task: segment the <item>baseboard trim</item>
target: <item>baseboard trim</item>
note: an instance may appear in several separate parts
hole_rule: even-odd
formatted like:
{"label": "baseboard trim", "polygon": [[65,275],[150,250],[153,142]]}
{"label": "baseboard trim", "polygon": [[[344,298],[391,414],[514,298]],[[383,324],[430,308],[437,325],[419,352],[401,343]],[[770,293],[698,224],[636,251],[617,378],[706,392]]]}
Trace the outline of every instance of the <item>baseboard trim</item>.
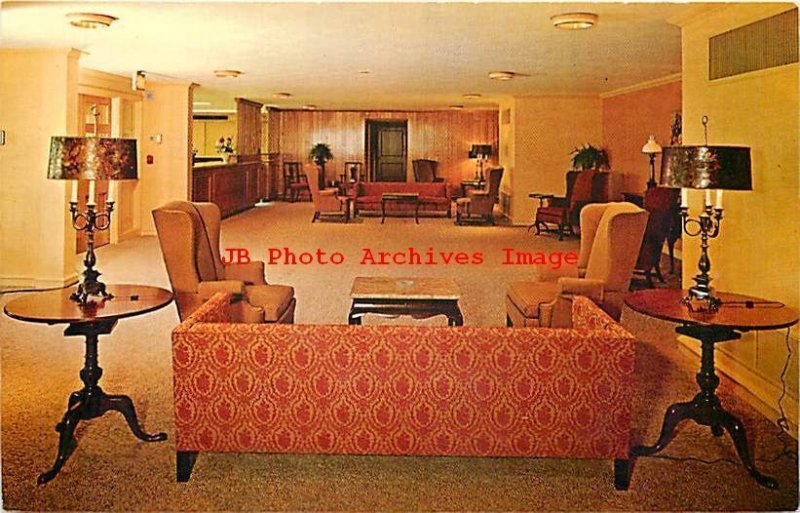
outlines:
{"label": "baseboard trim", "polygon": [[24,289],[38,289],[61,288],[76,284],[78,281],[78,274],[74,273],[69,276],[60,280],[56,279],[46,279],[26,277],[0,277],[0,288],[7,289],[13,289],[17,288]]}
{"label": "baseboard trim", "polygon": [[[780,383],[775,383],[766,379],[737,360],[721,351],[715,351],[715,364],[717,371],[729,378],[734,385],[733,391],[746,401],[758,411],[773,422],[781,416],[777,405],[782,392]],[[794,438],[798,439],[798,401],[787,394],[781,403],[790,426],[789,434]],[[679,346],[699,356],[701,352],[700,341],[684,336],[678,336]]]}

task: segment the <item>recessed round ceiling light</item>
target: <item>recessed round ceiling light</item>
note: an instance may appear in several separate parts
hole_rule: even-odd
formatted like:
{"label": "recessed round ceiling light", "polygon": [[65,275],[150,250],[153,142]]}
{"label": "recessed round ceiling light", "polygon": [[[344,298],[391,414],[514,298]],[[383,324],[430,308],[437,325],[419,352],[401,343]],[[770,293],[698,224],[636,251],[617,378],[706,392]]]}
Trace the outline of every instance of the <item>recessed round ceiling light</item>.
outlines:
{"label": "recessed round ceiling light", "polygon": [[68,13],[66,16],[70,24],[76,27],[90,29],[109,27],[117,18],[109,15],[94,13]]}
{"label": "recessed round ceiling light", "polygon": [[271,95],[275,98],[282,99],[286,99],[292,97],[292,94],[287,92],[278,92]]}
{"label": "recessed round ceiling light", "polygon": [[516,72],[506,71],[493,71],[488,74],[489,78],[493,80],[504,81],[512,80],[516,76]]}
{"label": "recessed round ceiling light", "polygon": [[449,109],[455,110],[459,110],[464,109],[464,105],[459,104],[455,104],[453,105],[449,105]]}
{"label": "recessed round ceiling light", "polygon": [[369,70],[361,70],[357,72],[360,74],[365,75],[371,74],[371,71]]}
{"label": "recessed round ceiling light", "polygon": [[235,78],[239,77],[242,73],[241,71],[229,69],[222,69],[220,70],[214,70],[214,75],[218,78]]}
{"label": "recessed round ceiling light", "polygon": [[591,28],[598,22],[598,15],[591,13],[564,13],[566,14],[555,15],[550,18],[555,27],[566,30],[578,30]]}
{"label": "recessed round ceiling light", "polygon": [[310,104],[306,104],[308,105],[303,105],[302,108],[304,110],[316,110],[318,107],[316,105]]}
{"label": "recessed round ceiling light", "polygon": [[463,95],[463,98],[470,100],[478,99],[482,97],[482,95],[478,93],[468,93]]}

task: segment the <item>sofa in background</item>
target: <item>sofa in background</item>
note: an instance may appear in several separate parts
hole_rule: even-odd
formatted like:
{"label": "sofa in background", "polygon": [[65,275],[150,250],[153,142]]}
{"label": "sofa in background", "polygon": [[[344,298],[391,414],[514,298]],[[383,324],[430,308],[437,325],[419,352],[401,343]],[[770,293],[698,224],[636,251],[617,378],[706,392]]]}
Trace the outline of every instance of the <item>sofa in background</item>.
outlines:
{"label": "sofa in background", "polygon": [[[355,190],[354,205],[355,216],[361,211],[381,211],[381,198],[384,193],[419,193],[419,212],[439,212],[444,213],[451,218],[451,199],[447,182],[359,182]],[[392,204],[386,206],[387,212],[409,210],[413,211],[414,207],[406,204]]]}
{"label": "sofa in background", "polygon": [[628,460],[635,339],[587,298],[574,297],[572,329],[537,328],[236,324],[238,312],[229,295],[219,293],[202,306],[172,332],[177,463],[177,481],[188,481],[198,452],[237,452],[576,458],[615,459],[615,487],[625,490],[629,479]]}

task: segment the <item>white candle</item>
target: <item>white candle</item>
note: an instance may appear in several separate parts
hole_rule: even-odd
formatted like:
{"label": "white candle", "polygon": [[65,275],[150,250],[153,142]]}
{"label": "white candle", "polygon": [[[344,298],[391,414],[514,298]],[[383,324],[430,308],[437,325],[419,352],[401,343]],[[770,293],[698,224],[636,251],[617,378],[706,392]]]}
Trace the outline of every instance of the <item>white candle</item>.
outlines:
{"label": "white candle", "polygon": [[89,191],[88,195],[89,197],[87,202],[87,206],[90,205],[94,206],[96,204],[95,201],[95,180],[89,180]]}
{"label": "white candle", "polygon": [[113,181],[108,181],[108,191],[106,201],[109,202],[114,202],[114,198],[115,184],[111,182]]}
{"label": "white candle", "polygon": [[716,209],[720,209],[724,208],[722,206],[723,190],[717,188],[716,193]]}
{"label": "white candle", "polygon": [[78,189],[78,182],[74,180],[70,180],[69,183],[70,183],[71,193],[70,202],[75,203],[77,203]]}
{"label": "white candle", "polygon": [[688,207],[688,190],[685,188],[681,188],[681,207],[683,208]]}
{"label": "white candle", "polygon": [[710,206],[711,204],[711,193],[710,189],[705,189],[705,206]]}

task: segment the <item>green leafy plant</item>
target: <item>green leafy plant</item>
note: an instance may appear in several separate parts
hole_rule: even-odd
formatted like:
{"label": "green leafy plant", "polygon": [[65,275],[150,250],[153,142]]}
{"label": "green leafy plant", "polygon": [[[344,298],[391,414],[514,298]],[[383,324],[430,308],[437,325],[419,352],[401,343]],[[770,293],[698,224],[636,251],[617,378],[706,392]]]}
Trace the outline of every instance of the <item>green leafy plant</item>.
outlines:
{"label": "green leafy plant", "polygon": [[586,144],[578,148],[576,148],[571,152],[573,169],[579,170],[594,169],[607,169],[610,165],[608,153],[605,149],[597,148],[590,144]]}
{"label": "green leafy plant", "polygon": [[324,143],[316,143],[311,149],[309,155],[309,159],[313,161],[322,171],[324,174],[325,164],[326,162],[332,160],[334,157],[328,144]]}

